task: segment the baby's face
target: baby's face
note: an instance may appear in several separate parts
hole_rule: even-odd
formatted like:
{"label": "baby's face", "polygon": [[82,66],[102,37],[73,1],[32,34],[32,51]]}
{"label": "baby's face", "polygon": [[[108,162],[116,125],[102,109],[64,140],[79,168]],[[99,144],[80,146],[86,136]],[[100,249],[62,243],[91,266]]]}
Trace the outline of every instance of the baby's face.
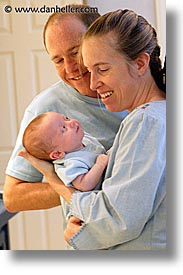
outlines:
{"label": "baby's face", "polygon": [[82,141],[84,134],[80,122],[74,119],[71,119],[67,117],[62,114],[54,112],[49,112],[44,121],[45,125],[45,134],[51,136],[51,139],[53,144],[52,145],[57,148],[57,150],[67,153],[71,152],[76,151],[82,148]]}

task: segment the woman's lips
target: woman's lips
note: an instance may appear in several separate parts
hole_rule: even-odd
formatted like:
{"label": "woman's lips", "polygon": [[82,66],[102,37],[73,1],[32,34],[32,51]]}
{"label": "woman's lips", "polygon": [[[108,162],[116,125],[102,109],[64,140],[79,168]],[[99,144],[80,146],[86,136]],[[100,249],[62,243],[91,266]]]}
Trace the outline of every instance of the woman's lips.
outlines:
{"label": "woman's lips", "polygon": [[109,97],[113,94],[113,91],[109,91],[104,93],[100,93],[99,92],[101,99],[105,99]]}

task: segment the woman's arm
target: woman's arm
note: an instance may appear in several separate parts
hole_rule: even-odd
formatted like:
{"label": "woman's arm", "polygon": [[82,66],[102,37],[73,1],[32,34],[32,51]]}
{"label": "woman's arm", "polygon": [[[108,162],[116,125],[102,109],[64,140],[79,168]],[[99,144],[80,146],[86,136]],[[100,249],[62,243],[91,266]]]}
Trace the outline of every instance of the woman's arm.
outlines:
{"label": "woman's arm", "polygon": [[[106,178],[100,191],[96,192],[75,192],[72,196],[70,207],[71,215],[75,216],[83,221],[81,230],[79,224],[74,221],[74,228],[71,218],[65,231],[65,239],[76,249],[87,249],[91,250],[100,249],[104,249],[136,239],[142,232],[146,223],[155,213],[164,199],[166,190],[165,175],[165,167],[166,163],[165,150],[166,133],[164,125],[151,117],[146,119],[140,116],[136,122],[133,118],[132,123],[120,128],[119,132],[116,137],[106,173]],[[150,232],[147,232],[145,236],[149,236]],[[159,214],[156,218],[163,216]],[[155,221],[163,223],[165,221]],[[164,211],[163,208],[159,211]],[[80,231],[76,232],[77,228]]]}

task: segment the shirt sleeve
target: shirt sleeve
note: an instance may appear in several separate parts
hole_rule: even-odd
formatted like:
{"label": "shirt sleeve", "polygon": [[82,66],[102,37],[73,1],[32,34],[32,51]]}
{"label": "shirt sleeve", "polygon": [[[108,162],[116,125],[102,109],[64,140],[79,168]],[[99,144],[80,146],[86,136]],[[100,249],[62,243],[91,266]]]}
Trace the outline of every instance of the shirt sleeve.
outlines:
{"label": "shirt sleeve", "polygon": [[[114,143],[108,166],[108,176],[103,183],[102,191],[82,193],[78,191],[74,192],[71,199],[71,214],[81,219],[84,223],[82,227],[69,241],[75,249],[86,249],[91,250],[102,249],[106,249],[111,247],[137,238],[152,215],[153,211],[158,208],[165,195],[165,189],[158,186],[164,181],[165,163],[165,147],[166,136],[165,125],[155,118],[147,116],[142,114],[135,119],[123,122]],[[157,201],[157,190],[161,190],[159,195]]]}
{"label": "shirt sleeve", "polygon": [[67,159],[69,160],[65,160],[62,164],[55,164],[55,170],[59,178],[63,181],[66,186],[72,186],[72,181],[78,177],[80,175],[85,174],[88,172],[89,168],[87,164],[83,161],[78,159]]}

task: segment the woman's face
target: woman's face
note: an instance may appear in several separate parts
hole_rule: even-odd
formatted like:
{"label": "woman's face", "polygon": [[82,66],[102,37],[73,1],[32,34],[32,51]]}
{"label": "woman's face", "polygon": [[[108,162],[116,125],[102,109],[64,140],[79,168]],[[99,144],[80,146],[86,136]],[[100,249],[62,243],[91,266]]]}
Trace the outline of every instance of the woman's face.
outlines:
{"label": "woman's face", "polygon": [[127,109],[131,109],[133,105],[138,91],[137,74],[136,66],[135,62],[131,62],[131,65],[127,64],[126,58],[115,49],[114,38],[112,34],[107,34],[100,37],[91,37],[84,40],[82,47],[82,53],[84,64],[87,67],[91,74],[90,79],[90,88],[97,91],[101,98],[107,109],[113,112],[121,111]]}

